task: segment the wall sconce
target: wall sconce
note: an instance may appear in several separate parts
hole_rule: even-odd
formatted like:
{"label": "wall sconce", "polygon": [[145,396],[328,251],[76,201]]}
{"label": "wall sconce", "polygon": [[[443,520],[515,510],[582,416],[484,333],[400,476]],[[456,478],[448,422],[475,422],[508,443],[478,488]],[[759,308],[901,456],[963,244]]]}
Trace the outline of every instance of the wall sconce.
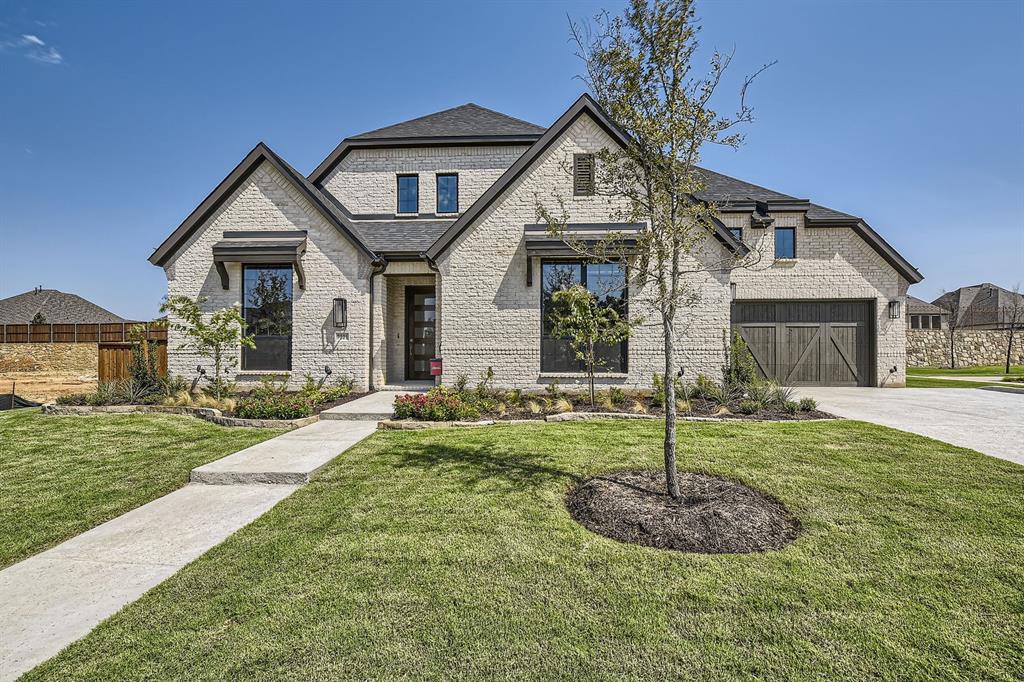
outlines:
{"label": "wall sconce", "polygon": [[347,328],[347,299],[343,298],[335,298],[333,301],[333,324],[335,328]]}
{"label": "wall sconce", "polygon": [[889,319],[899,319],[901,314],[901,303],[899,300],[889,301],[888,305]]}

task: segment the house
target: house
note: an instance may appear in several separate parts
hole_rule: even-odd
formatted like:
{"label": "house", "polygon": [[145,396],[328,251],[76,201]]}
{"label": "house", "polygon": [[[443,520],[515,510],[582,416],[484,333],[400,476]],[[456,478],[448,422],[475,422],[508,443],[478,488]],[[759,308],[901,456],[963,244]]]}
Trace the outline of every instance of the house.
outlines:
{"label": "house", "polygon": [[27,324],[35,321],[52,324],[97,323],[118,323],[126,321],[121,317],[77,295],[38,287],[33,290],[0,300],[0,324]]}
{"label": "house", "polygon": [[[1024,295],[1006,289],[990,283],[983,283],[978,285],[963,287],[944,294],[932,303],[948,311],[956,310],[958,314],[958,329],[1008,329],[1012,319],[1016,319],[1015,324],[1019,326],[1024,320]],[[1014,318],[1014,307],[1016,303],[1017,309],[1016,318]]]}
{"label": "house", "polygon": [[948,321],[949,311],[938,306],[913,296],[907,295],[907,312],[906,316],[908,328],[914,330],[939,330],[948,328]]}
{"label": "house", "polygon": [[[643,229],[642,225],[611,223],[609,199],[593,193],[594,153],[628,141],[593,99],[584,94],[547,129],[471,103],[345,139],[306,177],[261,142],[149,257],[166,272],[169,294],[207,297],[208,310],[240,304],[257,348],[241,348],[236,381],[248,383],[268,374],[322,375],[325,367],[352,378],[360,389],[433,379],[449,385],[463,375],[473,383],[491,369],[495,386],[535,389],[557,380],[564,385],[582,380],[581,368],[564,340],[548,336],[543,314],[553,288],[578,281],[592,287],[622,277],[621,263],[582,263],[565,242],[548,236],[536,218],[537,201],[564,198],[571,232],[587,235]],[[693,276],[691,284],[700,292],[700,306],[679,316],[678,356],[687,377],[721,375],[730,328],[746,337],[762,372],[789,384],[896,385],[904,382],[906,325],[899,317],[908,286],[923,279],[864,219],[706,170],[706,200],[718,204],[720,219],[699,256],[713,262],[752,250],[765,255],[754,268]],[[618,347],[603,349],[602,386],[648,387],[663,361],[659,325],[646,323]],[[180,347],[180,338],[171,332],[170,372],[190,376],[203,360]],[[640,296],[621,287],[600,292],[605,305],[624,305]],[[442,366],[440,378],[431,377],[431,360]],[[645,312],[635,303],[627,313],[635,317]]]}

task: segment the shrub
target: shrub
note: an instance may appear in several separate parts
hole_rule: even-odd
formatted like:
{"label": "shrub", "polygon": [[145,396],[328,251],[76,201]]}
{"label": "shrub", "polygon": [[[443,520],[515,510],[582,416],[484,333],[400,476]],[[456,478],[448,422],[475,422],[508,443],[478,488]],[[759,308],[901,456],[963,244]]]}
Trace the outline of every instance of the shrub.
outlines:
{"label": "shrub", "polygon": [[464,392],[468,383],[468,376],[464,374],[458,375],[454,384],[454,388],[456,392],[460,393]]}
{"label": "shrub", "polygon": [[315,406],[310,397],[300,392],[291,394],[279,392],[270,393],[253,391],[253,394],[238,401],[235,412],[236,416],[245,419],[296,419],[311,415]]}
{"label": "shrub", "polygon": [[561,395],[560,384],[559,379],[555,379],[545,386],[545,389],[549,396],[553,398],[557,398]]}
{"label": "shrub", "polygon": [[631,413],[640,414],[645,414],[649,411],[646,406],[643,402],[637,401],[633,401],[629,408]]}
{"label": "shrub", "polygon": [[774,384],[770,400],[768,403],[771,407],[780,408],[785,408],[786,403],[794,402],[795,392],[792,388],[780,386],[776,384]]}
{"label": "shrub", "polygon": [[540,404],[534,400],[529,400],[526,404],[527,409],[533,414],[539,414],[542,408]]}
{"label": "shrub", "polygon": [[505,393],[505,402],[509,405],[515,407],[523,407],[523,394],[521,389],[514,389]]}
{"label": "shrub", "polygon": [[762,408],[762,404],[758,401],[750,399],[744,399],[739,402],[738,407],[739,412],[750,415],[759,412]]}
{"label": "shrub", "polygon": [[622,388],[616,387],[610,387],[608,390],[610,402],[614,405],[617,406],[624,404],[627,400],[627,394]]}
{"label": "shrub", "polygon": [[803,412],[809,412],[817,409],[817,403],[815,399],[809,397],[805,397],[800,399],[798,406],[799,410]]}
{"label": "shrub", "polygon": [[[480,409],[475,405],[470,403],[461,392],[444,387],[436,387],[424,394],[403,395],[396,398],[394,412],[396,417],[401,419],[410,418],[431,421],[456,421],[477,419],[480,415]],[[495,403],[492,409],[497,409]]]}
{"label": "shrub", "polygon": [[[655,373],[652,378],[652,395],[651,397],[652,405],[658,407],[664,407],[666,392],[666,386],[663,374]],[[690,397],[689,392],[683,384],[681,378],[677,377],[674,380],[676,396],[686,398]]]}
{"label": "shrub", "polygon": [[747,345],[738,332],[734,332],[731,342],[728,347],[727,364],[723,371],[724,381],[725,383],[744,388],[756,383],[758,379],[755,359],[749,350]]}
{"label": "shrub", "polygon": [[550,409],[556,413],[570,412],[573,411],[573,406],[571,402],[563,397],[554,400]]}
{"label": "shrub", "polygon": [[787,400],[782,403],[782,408],[786,413],[791,414],[796,414],[799,408],[799,404],[795,401],[791,400]]}

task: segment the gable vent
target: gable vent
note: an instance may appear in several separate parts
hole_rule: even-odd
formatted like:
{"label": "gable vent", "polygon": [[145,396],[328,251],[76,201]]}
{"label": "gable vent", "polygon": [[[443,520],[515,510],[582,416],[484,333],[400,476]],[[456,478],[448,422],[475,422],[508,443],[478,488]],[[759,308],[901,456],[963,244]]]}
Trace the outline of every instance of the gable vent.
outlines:
{"label": "gable vent", "polygon": [[579,196],[586,196],[593,195],[595,191],[594,154],[575,154],[573,166],[573,181],[574,195]]}

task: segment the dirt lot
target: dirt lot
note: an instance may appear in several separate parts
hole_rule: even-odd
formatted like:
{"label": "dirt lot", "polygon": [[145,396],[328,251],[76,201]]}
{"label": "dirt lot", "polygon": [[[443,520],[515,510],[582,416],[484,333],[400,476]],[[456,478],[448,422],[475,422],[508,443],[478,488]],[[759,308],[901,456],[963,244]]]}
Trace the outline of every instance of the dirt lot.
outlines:
{"label": "dirt lot", "polygon": [[13,386],[16,393],[22,397],[41,402],[51,401],[61,395],[94,391],[97,386],[97,376],[70,376],[66,374],[46,372],[25,372],[9,371],[0,373],[0,393],[10,393]]}

